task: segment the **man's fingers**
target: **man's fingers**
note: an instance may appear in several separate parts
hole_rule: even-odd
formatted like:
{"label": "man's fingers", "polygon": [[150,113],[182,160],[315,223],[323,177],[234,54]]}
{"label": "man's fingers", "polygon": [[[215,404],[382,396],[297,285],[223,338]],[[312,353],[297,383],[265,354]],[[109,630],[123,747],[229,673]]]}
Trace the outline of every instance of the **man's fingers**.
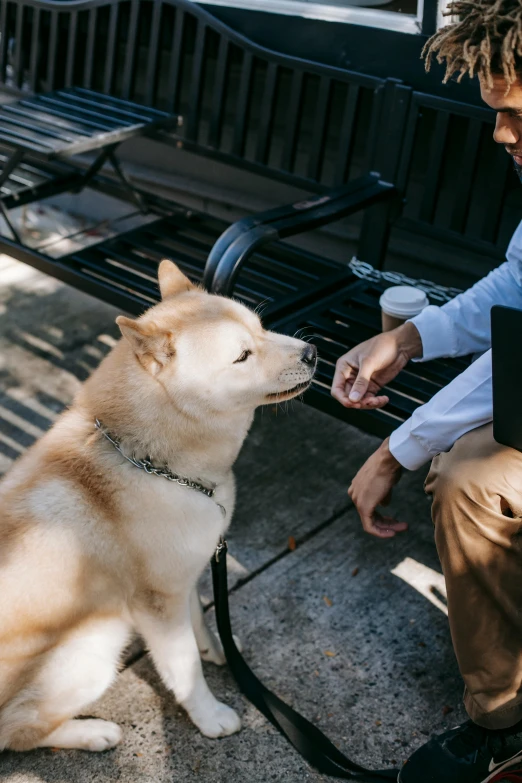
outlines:
{"label": "man's fingers", "polygon": [[371,532],[373,536],[383,539],[387,539],[392,538],[396,535],[396,531],[390,528],[382,528],[374,526]]}
{"label": "man's fingers", "polygon": [[380,408],[385,406],[389,402],[389,398],[385,395],[375,395],[371,392],[367,392],[363,398],[357,403],[352,403],[352,407],[364,410],[368,410]]}
{"label": "man's fingers", "polygon": [[382,516],[373,509],[368,509],[357,507],[358,512],[361,519],[363,529],[369,534],[379,538],[392,538],[398,533],[405,532],[408,528],[407,523],[396,520],[392,517]]}
{"label": "man's fingers", "polygon": [[361,401],[367,393],[373,371],[373,366],[368,363],[363,361],[360,366],[358,374],[352,386],[352,388],[349,394],[349,400],[353,403]]}
{"label": "man's fingers", "polygon": [[380,526],[376,524],[377,519],[376,518],[374,509],[366,510],[363,508],[357,508],[361,520],[363,529],[369,534],[375,537],[382,538],[392,538],[395,534],[395,530],[391,527]]}
{"label": "man's fingers", "polygon": [[338,361],[332,385],[331,392],[332,396],[344,405],[349,404],[349,395],[352,385],[352,381],[356,374],[356,370],[349,365],[344,361]]}
{"label": "man's fingers", "polygon": [[380,514],[376,514],[374,520],[374,525],[377,529],[386,531],[390,530],[396,533],[404,532],[408,529],[408,525],[406,522],[400,521],[388,516],[381,516]]}
{"label": "man's fingers", "polygon": [[389,400],[388,396],[382,395],[376,396],[368,392],[360,402],[352,403],[347,393],[349,388],[348,385],[342,403],[346,407],[347,407],[359,410],[371,410],[381,408],[388,404]]}
{"label": "man's fingers", "polygon": [[363,529],[369,534],[375,537],[382,538],[391,538],[396,535],[396,531],[391,527],[381,527],[375,523],[375,520],[372,515],[371,517],[367,518],[365,522],[363,519]]}

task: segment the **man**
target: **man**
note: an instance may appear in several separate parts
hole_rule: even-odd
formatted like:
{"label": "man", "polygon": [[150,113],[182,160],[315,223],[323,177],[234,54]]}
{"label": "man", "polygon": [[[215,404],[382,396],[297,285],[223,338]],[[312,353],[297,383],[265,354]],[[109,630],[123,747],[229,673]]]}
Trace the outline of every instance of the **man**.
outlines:
{"label": "man", "polygon": [[[506,262],[462,295],[442,307],[431,306],[399,328],[361,344],[339,359],[332,389],[333,396],[346,407],[365,409],[382,407],[389,399],[378,391],[396,375],[410,359],[423,361],[442,356],[456,356],[482,352],[481,357],[385,440],[354,477],[349,492],[368,534],[389,539],[407,528],[405,524],[379,514],[376,507],[387,503],[403,469],[416,469],[433,459],[425,490],[432,496],[436,543],[446,580],[450,626],[457,659],[465,684],[465,705],[471,720],[451,731],[433,738],[413,754],[398,776],[401,783],[481,783],[502,779],[502,772],[519,770],[522,778],[522,453],[497,444],[493,439],[490,334],[490,310],[495,303],[522,308],[522,222],[509,245]],[[441,29],[425,46],[428,67],[433,53],[447,65],[446,77],[479,74],[482,99],[497,112],[494,138],[512,156],[516,171],[522,179],[522,0],[472,0],[452,3],[448,9],[462,21]],[[513,389],[513,415],[521,415],[520,389]],[[522,335],[513,337],[518,350],[522,350]]]}

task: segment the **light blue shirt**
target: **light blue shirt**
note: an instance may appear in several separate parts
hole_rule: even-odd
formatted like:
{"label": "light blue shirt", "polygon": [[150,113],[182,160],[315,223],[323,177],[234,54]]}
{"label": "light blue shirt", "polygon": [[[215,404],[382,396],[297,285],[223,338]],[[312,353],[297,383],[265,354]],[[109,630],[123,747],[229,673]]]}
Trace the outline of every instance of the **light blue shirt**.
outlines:
{"label": "light blue shirt", "polygon": [[390,451],[405,468],[412,470],[419,468],[439,453],[448,451],[458,438],[467,432],[492,420],[492,385],[490,312],[493,305],[500,304],[522,309],[522,221],[515,232],[506,253],[507,261],[469,289],[441,307],[429,306],[419,315],[412,320],[421,335],[424,356],[418,361],[426,361],[440,357],[454,357],[477,353],[484,354],[424,405],[418,408],[404,424],[392,433],[390,440]]}

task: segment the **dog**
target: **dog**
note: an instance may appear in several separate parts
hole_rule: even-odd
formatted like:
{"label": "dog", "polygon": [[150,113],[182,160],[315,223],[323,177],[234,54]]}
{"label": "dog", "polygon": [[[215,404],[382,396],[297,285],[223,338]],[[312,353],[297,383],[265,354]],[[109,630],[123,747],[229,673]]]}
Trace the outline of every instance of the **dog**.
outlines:
{"label": "dog", "polygon": [[162,300],[135,320],[120,315],[116,320],[122,336],[55,424],[13,467],[0,484],[0,748],[21,751],[47,746],[102,751],[122,741],[118,724],[98,719],[74,719],[103,694],[116,677],[121,655],[134,630],[141,634],[163,681],[204,736],[218,738],[240,730],[238,713],[216,699],[205,682],[200,659],[224,664],[223,647],[206,625],[197,590],[198,579],[227,528],[234,510],[235,490],[232,469],[258,406],[288,400],[304,392],[312,381],[317,359],[316,349],[304,341],[265,330],[256,314],[235,300],[209,294],[192,284],[173,262],[163,260],[157,272]]}

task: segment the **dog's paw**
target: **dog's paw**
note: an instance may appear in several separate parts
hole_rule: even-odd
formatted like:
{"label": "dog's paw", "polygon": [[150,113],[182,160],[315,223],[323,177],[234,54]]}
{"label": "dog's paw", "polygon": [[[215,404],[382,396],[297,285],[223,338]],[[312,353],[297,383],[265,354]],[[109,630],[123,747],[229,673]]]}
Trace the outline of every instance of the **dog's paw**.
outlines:
{"label": "dog's paw", "polygon": [[[203,661],[211,662],[219,666],[226,664],[226,659],[221,641],[215,634],[215,642],[208,648],[200,651],[200,654]],[[241,653],[242,650],[242,646],[240,641],[237,636],[233,636],[236,646]]]}
{"label": "dog's paw", "polygon": [[197,721],[197,725],[202,734],[210,738],[217,738],[227,736],[238,732],[241,728],[241,721],[238,715],[233,709],[216,700],[213,706],[201,719]]}
{"label": "dog's paw", "polygon": [[115,723],[108,721],[97,719],[87,719],[76,722],[81,728],[81,735],[78,747],[88,751],[101,752],[113,748],[121,742],[122,738],[122,732],[120,727]]}

